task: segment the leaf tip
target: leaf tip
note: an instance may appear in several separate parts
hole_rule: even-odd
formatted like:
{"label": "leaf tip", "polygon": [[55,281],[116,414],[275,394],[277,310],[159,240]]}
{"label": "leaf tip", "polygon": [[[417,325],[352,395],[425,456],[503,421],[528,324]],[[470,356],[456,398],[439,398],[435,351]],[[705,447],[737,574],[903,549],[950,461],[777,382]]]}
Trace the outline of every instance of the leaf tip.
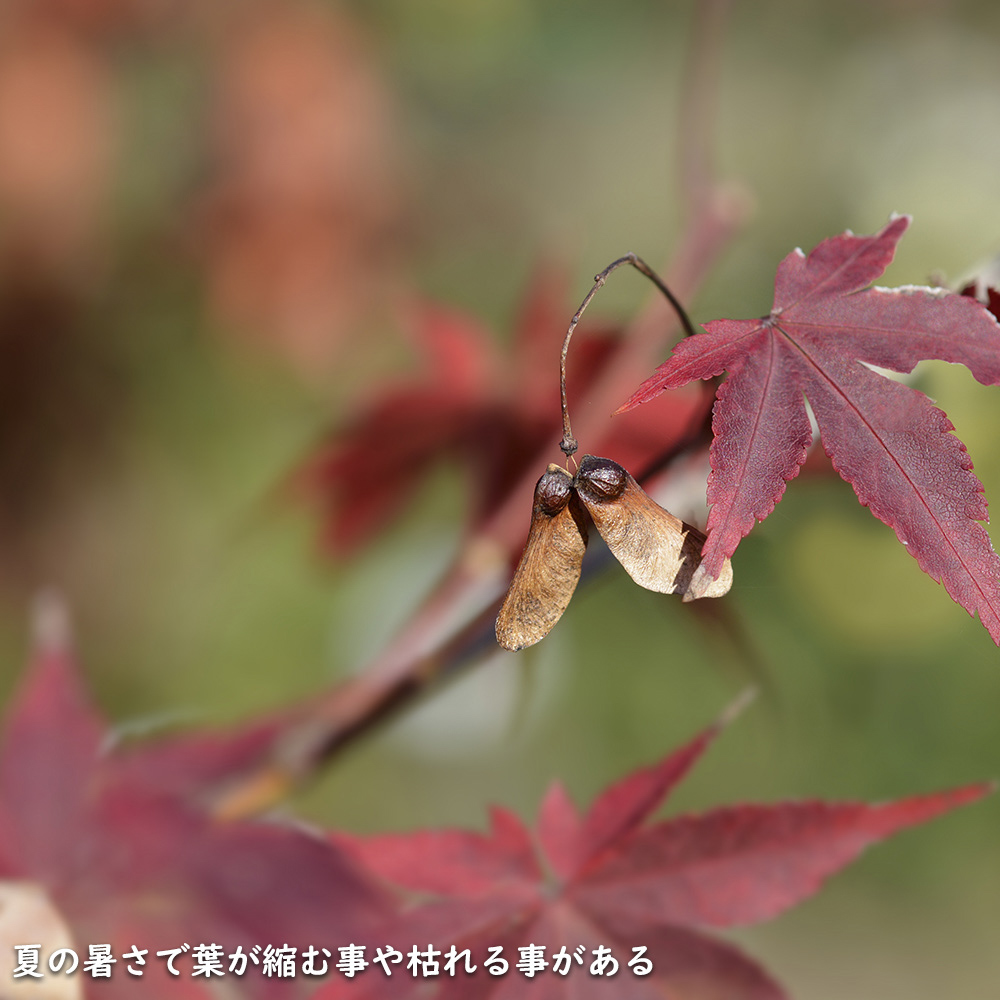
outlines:
{"label": "leaf tip", "polygon": [[898,241],[898,240],[907,229],[912,221],[912,215],[904,213],[891,212],[888,221],[882,230],[880,235],[889,236]]}
{"label": "leaf tip", "polygon": [[631,397],[615,410],[611,414],[612,417],[620,415],[629,411],[635,408],[646,400],[639,398],[640,392],[637,390]]}
{"label": "leaf tip", "polygon": [[1000,779],[988,779],[976,785],[970,786],[966,791],[967,796],[961,804],[970,803],[994,794],[1000,789]]}
{"label": "leaf tip", "polygon": [[885,823],[877,833],[876,839],[884,839],[902,830],[934,819],[951,811],[974,803],[994,793],[998,787],[997,781],[985,781],[979,783],[910,798],[881,803],[873,806],[874,813],[880,813]]}

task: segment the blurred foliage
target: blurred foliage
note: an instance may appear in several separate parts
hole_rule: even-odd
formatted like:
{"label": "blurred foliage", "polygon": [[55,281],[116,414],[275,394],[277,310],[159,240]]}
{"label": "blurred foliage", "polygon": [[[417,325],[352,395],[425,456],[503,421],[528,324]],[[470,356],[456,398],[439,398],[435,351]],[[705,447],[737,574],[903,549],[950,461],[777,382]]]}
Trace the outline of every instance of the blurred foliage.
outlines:
{"label": "blurred foliage", "polygon": [[[0,646],[6,692],[24,661],[26,602],[40,585],[60,585],[75,610],[82,658],[105,705],[119,720],[228,720],[305,695],[360,666],[419,599],[453,550],[464,504],[453,470],[442,468],[399,523],[356,561],[327,567],[315,553],[316,524],[282,500],[279,484],[368,385],[410,362],[392,315],[400,298],[416,292],[468,310],[507,331],[533,263],[548,254],[568,260],[580,283],[625,250],[665,260],[683,218],[676,187],[678,95],[690,33],[691,6],[648,2],[545,4],[541,0],[165,5],[89,0],[19,0],[0,15]],[[640,591],[616,568],[580,593],[554,634],[536,652],[495,658],[343,757],[296,804],[313,819],[365,830],[483,821],[489,801],[529,810],[556,774],[582,799],[697,728],[763,671],[761,703],[724,738],[676,801],[683,810],[737,799],[894,797],[1000,774],[1000,656],[985,632],[932,583],[836,477],[802,477],[738,552],[731,598],[750,645],[740,649],[705,631],[686,606]],[[895,210],[916,218],[885,283],[955,280],[1000,249],[993,203],[1000,156],[1000,7],[983,2],[767,3],[733,7],[721,63],[717,136],[721,174],[742,180],[755,199],[755,214],[691,307],[696,319],[763,314],[770,304],[774,267],[783,254],[846,228],[871,233]],[[997,950],[1000,804],[991,802],[879,850],[802,910],[752,935],[754,951],[802,997],[974,996],[1000,977]],[[949,413],[994,501],[1000,487],[1000,395],[945,364],[924,366],[917,383]],[[594,308],[621,319],[639,309],[635,284],[611,284]]]}

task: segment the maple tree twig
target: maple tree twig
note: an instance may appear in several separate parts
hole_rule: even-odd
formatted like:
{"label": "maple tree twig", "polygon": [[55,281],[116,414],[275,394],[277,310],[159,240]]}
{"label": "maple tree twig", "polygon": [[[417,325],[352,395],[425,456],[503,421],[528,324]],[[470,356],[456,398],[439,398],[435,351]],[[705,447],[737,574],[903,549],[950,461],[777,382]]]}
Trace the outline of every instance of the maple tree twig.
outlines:
{"label": "maple tree twig", "polygon": [[[497,597],[451,634],[411,655],[406,669],[376,683],[366,673],[342,682],[318,700],[280,711],[262,726],[274,734],[267,742],[258,761],[251,764],[246,774],[218,789],[212,808],[217,818],[243,818],[270,809],[335,755],[418,700],[431,688],[479,663],[496,650],[494,623],[503,598]],[[704,416],[700,414],[680,437],[650,467],[650,473],[664,469],[670,462],[704,441],[707,432]],[[581,581],[584,585],[613,561],[593,561],[584,566]],[[752,657],[749,662],[755,685],[767,689],[766,674]],[[728,636],[735,636],[741,627],[730,611],[727,619],[724,608],[722,630]],[[642,471],[637,478],[642,482],[648,473]],[[701,601],[689,606],[697,611]],[[694,619],[703,622],[704,615]]]}
{"label": "maple tree twig", "polygon": [[611,273],[626,264],[631,265],[655,284],[671,304],[684,328],[686,337],[696,333],[684,308],[666,284],[646,262],[634,253],[629,253],[614,261],[595,276],[594,283],[571,320],[562,347],[560,361],[560,383],[563,429],[563,437],[559,447],[568,458],[578,450],[578,443],[572,434],[568,408],[566,381],[566,366],[569,347],[574,332],[585,310],[598,291],[606,282]]}
{"label": "maple tree twig", "polygon": [[[523,539],[523,511],[537,480],[537,467],[531,465],[457,560],[403,628],[357,677],[340,681],[327,690],[264,720],[276,733],[270,749],[245,777],[241,788],[229,789],[232,814],[246,816],[268,807],[337,754],[438,683],[480,661],[493,645],[493,621],[501,600],[482,586],[484,551],[507,552]],[[681,202],[686,208],[686,220],[668,270],[671,285],[690,298],[748,215],[752,201],[742,186],[718,182],[711,147],[712,125],[716,120],[715,80],[729,0],[706,0],[696,6],[695,30],[681,93]],[[654,361],[654,355],[664,336],[666,303],[657,296],[631,324],[616,353],[589,391],[592,405],[581,417],[590,434],[597,433],[599,414],[611,412]],[[661,467],[708,430],[703,416],[652,467]],[[454,623],[454,602],[472,588],[478,592],[464,626]],[[546,448],[539,452],[538,461],[547,461]]]}

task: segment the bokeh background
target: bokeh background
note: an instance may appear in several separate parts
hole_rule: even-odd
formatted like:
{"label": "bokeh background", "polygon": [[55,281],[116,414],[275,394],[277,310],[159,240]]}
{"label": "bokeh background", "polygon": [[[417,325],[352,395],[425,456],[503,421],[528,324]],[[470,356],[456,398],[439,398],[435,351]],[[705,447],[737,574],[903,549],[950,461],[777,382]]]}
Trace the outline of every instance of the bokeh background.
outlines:
{"label": "bokeh background", "polygon": [[[119,724],[139,729],[235,721],[318,691],[361,667],[420,599],[455,551],[466,498],[459,473],[443,461],[399,519],[350,560],[323,556],[317,510],[288,500],[287,477],[380,383],[414,366],[393,304],[416,294],[468,311],[508,343],[519,300],[539,261],[561,260],[574,276],[566,320],[597,269],[630,249],[655,262],[668,259],[684,215],[678,192],[678,108],[692,32],[693,3],[508,0],[372,0],[366,3],[114,0],[7,0],[0,15],[0,682],[9,694],[27,655],[27,605],[40,586],[57,585],[72,604],[82,659],[99,701]],[[291,807],[314,822],[364,831],[482,822],[491,801],[530,815],[554,776],[584,802],[609,781],[677,744],[752,682],[763,694],[676,796],[681,810],[732,801],[814,797],[883,799],[1000,776],[1000,654],[985,631],[926,576],[835,476],[797,479],[775,513],[740,546],[730,603],[747,636],[738,646],[715,640],[680,604],[639,590],[616,568],[580,591],[559,627],[534,653],[497,655],[342,755]],[[743,185],[754,210],[690,307],[695,320],[765,314],[777,261],[846,228],[873,233],[894,210],[915,216],[884,284],[957,282],[1000,254],[1000,7],[929,0],[788,3],[732,4],[719,55],[713,132],[719,173]],[[988,801],[878,848],[803,907],[738,937],[798,996],[815,1000],[993,996],[1000,978],[1000,804]],[[915,382],[949,413],[992,500],[1000,493],[1000,394],[947,364],[922,364]],[[607,287],[593,309],[616,322],[637,313],[646,292],[624,279]]]}

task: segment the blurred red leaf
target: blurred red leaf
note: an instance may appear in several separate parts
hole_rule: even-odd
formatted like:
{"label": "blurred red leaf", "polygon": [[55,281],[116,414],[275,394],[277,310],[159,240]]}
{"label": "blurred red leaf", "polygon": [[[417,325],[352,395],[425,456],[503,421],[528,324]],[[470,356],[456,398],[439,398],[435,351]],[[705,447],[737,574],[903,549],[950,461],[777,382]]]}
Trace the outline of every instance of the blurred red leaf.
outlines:
{"label": "blurred red leaf", "polygon": [[377,289],[385,289],[393,231],[399,215],[390,139],[389,101],[360,34],[345,13],[307,3],[257,5],[231,19],[217,55],[217,75],[210,139],[215,159],[215,176],[201,206],[202,231],[197,242],[205,249],[210,303],[216,318],[233,332],[256,338],[284,355],[303,375],[314,378],[330,374],[328,365],[345,335],[373,303]]}
{"label": "blurred red leaf", "polygon": [[96,239],[106,204],[117,137],[111,72],[105,60],[57,20],[36,19],[6,27],[0,40],[0,210],[5,224],[0,247],[7,254],[11,247],[49,265],[92,266]]}
{"label": "blurred red leaf", "polygon": [[[42,638],[22,687],[11,707],[0,747],[0,878],[39,885],[85,955],[88,943],[110,943],[118,956],[133,944],[153,951],[186,943],[219,943],[226,949],[292,942],[301,946],[355,936],[386,915],[386,898],[337,848],[298,828],[278,823],[221,823],[194,804],[207,779],[217,781],[224,762],[236,767],[242,755],[220,740],[213,767],[211,742],[195,737],[191,742],[205,758],[197,769],[189,765],[177,739],[164,748],[129,754],[108,746],[107,728],[81,687],[57,611],[50,608],[42,615]],[[157,996],[213,996],[187,975],[176,980],[165,974],[163,961],[149,958],[141,986]],[[132,996],[137,986],[123,969],[108,982],[87,982],[87,995]],[[276,989],[258,977],[247,975],[244,988]]]}
{"label": "blurred red leaf", "polygon": [[[437,463],[449,459],[464,468],[473,498],[470,522],[478,527],[501,507],[549,442],[555,450],[560,434],[558,358],[569,315],[564,278],[547,266],[536,272],[521,306],[509,357],[502,357],[481,325],[465,315],[431,304],[416,305],[408,312],[409,330],[424,361],[423,374],[383,385],[307,464],[301,482],[324,504],[324,547],[337,554],[348,553],[366,542],[407,504],[422,477]],[[684,433],[704,403],[698,392],[667,397],[658,412],[609,424],[608,434],[594,447],[636,470],[663,452]],[[574,395],[583,396],[621,343],[615,332],[584,330],[577,334],[569,364]]]}
{"label": "blurred red leaf", "polygon": [[11,19],[21,22],[45,23],[71,30],[83,39],[96,44],[135,34],[139,30],[160,29],[190,12],[190,0],[6,0],[5,6]]}
{"label": "blurred red leaf", "polygon": [[[580,817],[560,785],[554,784],[542,804],[535,836],[508,812],[495,810],[489,834],[450,830],[366,837],[333,837],[375,875],[422,900],[403,913],[383,941],[432,942],[436,948],[472,948],[474,962],[481,962],[490,946],[503,945],[512,970],[503,978],[484,974],[416,980],[404,972],[390,981],[377,969],[369,970],[349,989],[339,980],[320,992],[323,997],[404,995],[418,989],[422,995],[480,997],[725,997],[729,1000],[782,1000],[787,994],[764,970],[730,944],[704,935],[700,928],[738,926],[768,919],[816,892],[822,883],[872,843],[985,795],[992,786],[979,785],[882,804],[808,802],[735,806],[649,824],[648,819],[718,734],[724,719],[655,765],[639,770],[612,786]],[[514,971],[519,946],[545,945],[549,962],[558,948],[586,947],[609,946],[622,964],[616,978],[606,980],[575,967],[564,977],[549,967],[532,979]],[[635,976],[625,965],[640,945],[654,965],[648,979]]]}
{"label": "blurred red leaf", "polygon": [[626,410],[667,390],[728,371],[715,404],[708,499],[711,505],[704,551],[706,569],[715,574],[756,522],[768,516],[803,463],[812,435],[804,402],[807,397],[819,425],[824,447],[839,474],[853,486],[859,500],[894,531],[925,572],[944,585],[952,598],[981,620],[995,641],[1000,644],[1000,562],[980,521],[989,513],[970,459],[947,417],[920,392],[875,373],[869,365],[909,373],[920,359],[933,358],[964,364],[984,385],[1000,383],[1000,326],[976,300],[932,288],[865,287],[885,270],[910,219],[895,216],[880,233],[864,238],[847,233],[824,241],[808,255],[792,252],[778,268],[773,311],[765,319],[713,321],[705,333],[686,339],[624,405]]}

